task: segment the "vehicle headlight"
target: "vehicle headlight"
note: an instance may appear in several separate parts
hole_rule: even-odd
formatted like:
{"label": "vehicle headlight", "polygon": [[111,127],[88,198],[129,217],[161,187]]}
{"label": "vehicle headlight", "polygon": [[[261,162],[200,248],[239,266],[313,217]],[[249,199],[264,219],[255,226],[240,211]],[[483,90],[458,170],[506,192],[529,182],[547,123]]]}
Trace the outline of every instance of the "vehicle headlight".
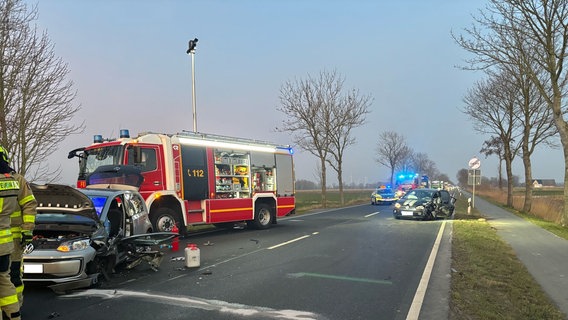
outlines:
{"label": "vehicle headlight", "polygon": [[396,202],[394,206],[397,210],[398,209],[401,207],[401,204],[397,202],[397,204]]}
{"label": "vehicle headlight", "polygon": [[88,239],[83,239],[79,240],[75,240],[67,241],[62,243],[58,246],[57,251],[63,252],[76,251],[84,250],[90,246],[90,240]]}
{"label": "vehicle headlight", "polygon": [[416,210],[424,210],[424,206],[422,205],[418,205],[420,206],[416,206]]}

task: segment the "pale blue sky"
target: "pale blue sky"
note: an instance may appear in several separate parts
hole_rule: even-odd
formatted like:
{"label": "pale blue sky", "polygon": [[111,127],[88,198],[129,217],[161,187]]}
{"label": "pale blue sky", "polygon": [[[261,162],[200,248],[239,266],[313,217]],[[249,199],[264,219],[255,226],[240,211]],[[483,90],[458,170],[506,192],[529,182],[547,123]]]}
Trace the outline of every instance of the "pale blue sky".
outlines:
{"label": "pale blue sky", "polygon": [[[191,61],[186,52],[189,39],[199,38],[195,58],[197,131],[294,144],[286,133],[275,132],[274,128],[281,125],[283,114],[276,110],[280,87],[285,81],[315,75],[324,70],[336,70],[346,78],[345,88],[355,88],[375,98],[366,124],[355,131],[357,143],[346,152],[344,179],[347,183],[386,181],[390,171],[375,161],[377,140],[380,133],[389,130],[403,134],[415,152],[425,152],[454,182],[458,169],[467,168],[468,159],[478,154],[484,140],[490,138],[476,133],[465,115],[461,112],[463,95],[481,75],[456,68],[468,56],[451,38],[451,31],[459,33],[472,23],[471,15],[486,4],[483,0],[303,1],[159,1],[125,0],[110,1],[42,0],[39,4],[38,28],[46,29],[55,46],[56,54],[68,63],[82,109],[77,117],[77,123],[86,119],[86,131],[81,135],[69,137],[52,158],[52,163],[63,163],[63,183],[74,183],[77,171],[76,160],[66,160],[68,150],[91,143],[94,133],[115,138],[121,128],[129,128],[132,134],[145,131],[172,133],[193,129],[191,93]],[[561,151],[542,148],[534,158],[534,178],[563,179],[563,159]],[[296,178],[315,181],[316,159],[309,153],[296,149]],[[481,157],[483,176],[497,176],[497,159]],[[521,160],[517,159],[514,172],[524,181]],[[336,181],[332,172],[329,179]],[[38,2],[26,0],[29,5]]]}

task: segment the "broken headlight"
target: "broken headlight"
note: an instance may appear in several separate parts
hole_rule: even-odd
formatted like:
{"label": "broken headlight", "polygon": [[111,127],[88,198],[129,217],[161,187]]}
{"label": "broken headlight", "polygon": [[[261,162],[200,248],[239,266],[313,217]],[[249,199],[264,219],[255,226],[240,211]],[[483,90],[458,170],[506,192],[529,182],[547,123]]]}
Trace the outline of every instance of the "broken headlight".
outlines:
{"label": "broken headlight", "polygon": [[78,240],[74,240],[66,241],[62,243],[58,246],[57,251],[63,252],[76,251],[84,250],[90,246],[90,240],[88,239],[82,239]]}

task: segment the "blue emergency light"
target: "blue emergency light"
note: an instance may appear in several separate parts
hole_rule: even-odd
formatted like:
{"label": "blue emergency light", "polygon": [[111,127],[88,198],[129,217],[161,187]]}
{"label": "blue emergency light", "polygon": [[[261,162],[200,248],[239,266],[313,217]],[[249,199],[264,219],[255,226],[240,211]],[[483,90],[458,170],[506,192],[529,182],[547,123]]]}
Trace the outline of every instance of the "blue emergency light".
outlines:
{"label": "blue emergency light", "polygon": [[121,129],[120,132],[120,138],[130,138],[129,130],[127,129]]}

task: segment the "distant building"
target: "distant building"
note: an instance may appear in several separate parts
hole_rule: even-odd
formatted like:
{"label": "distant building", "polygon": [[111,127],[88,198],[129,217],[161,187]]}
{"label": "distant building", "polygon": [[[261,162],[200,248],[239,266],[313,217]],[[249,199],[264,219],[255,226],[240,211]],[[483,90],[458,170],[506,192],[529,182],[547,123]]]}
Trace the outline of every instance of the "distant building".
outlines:
{"label": "distant building", "polygon": [[533,187],[537,188],[548,187],[555,187],[557,186],[555,180],[556,179],[534,179],[532,185],[533,183]]}

